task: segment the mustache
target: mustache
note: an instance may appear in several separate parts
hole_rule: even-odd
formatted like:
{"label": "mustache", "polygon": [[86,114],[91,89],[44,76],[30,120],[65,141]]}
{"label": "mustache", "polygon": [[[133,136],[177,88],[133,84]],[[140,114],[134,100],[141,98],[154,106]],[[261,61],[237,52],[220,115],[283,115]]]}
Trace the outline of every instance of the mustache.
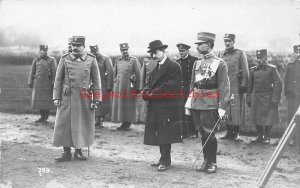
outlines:
{"label": "mustache", "polygon": [[72,52],[78,53],[80,51],[77,49],[72,49]]}

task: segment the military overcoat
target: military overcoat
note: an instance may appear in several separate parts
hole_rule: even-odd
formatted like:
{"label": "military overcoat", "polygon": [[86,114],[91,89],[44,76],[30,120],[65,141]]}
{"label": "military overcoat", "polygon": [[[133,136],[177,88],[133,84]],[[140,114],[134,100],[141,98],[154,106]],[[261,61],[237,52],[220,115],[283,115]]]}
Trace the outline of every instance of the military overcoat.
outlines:
{"label": "military overcoat", "polygon": [[233,104],[227,106],[227,113],[228,113],[230,117],[227,122],[230,125],[245,125],[245,115],[246,95],[245,93],[241,94],[239,93],[239,89],[241,86],[246,87],[248,86],[249,72],[248,64],[246,54],[241,50],[237,49],[233,49],[229,51],[224,51],[220,52],[219,57],[225,61],[227,65],[228,71],[228,75],[230,83],[230,96],[234,96],[234,103],[231,103]]}
{"label": "military overcoat", "polygon": [[32,101],[31,105],[33,109],[47,110],[55,107],[52,100],[53,90],[53,85],[57,66],[55,58],[48,56],[46,58],[42,58],[38,57],[34,59],[31,68],[28,81],[28,84],[33,86],[32,95]]}
{"label": "military overcoat", "polygon": [[103,116],[110,113],[111,111],[111,95],[110,91],[112,91],[113,87],[113,68],[112,63],[110,58],[102,55],[100,53],[100,55],[96,57],[100,73],[101,79],[101,89],[102,99],[102,103],[96,110],[96,116]]}
{"label": "military overcoat", "polygon": [[100,75],[96,59],[94,55],[84,53],[81,58],[77,58],[72,54],[65,54],[61,59],[56,74],[53,93],[53,99],[61,100],[61,105],[57,107],[57,112],[55,122],[53,146],[60,146],[80,148],[87,147],[93,144],[95,128],[95,109],[91,109],[92,96],[87,93],[90,84],[93,83],[94,93],[94,100],[101,100],[99,92],[100,92],[101,86]]}
{"label": "military overcoat", "polygon": [[112,115],[112,122],[136,122],[136,104],[137,92],[140,86],[140,63],[136,57],[131,56],[127,58],[120,57],[116,61],[114,67],[114,71],[113,75],[114,81],[113,92]]}
{"label": "military overcoat", "polygon": [[278,105],[280,101],[281,97],[282,89],[282,85],[279,74],[277,70],[276,66],[269,64],[261,66],[255,66],[250,69],[249,84],[247,95],[247,103],[251,103],[250,116],[250,120],[253,124],[262,126],[269,125],[273,125],[278,124],[280,120],[279,118]]}

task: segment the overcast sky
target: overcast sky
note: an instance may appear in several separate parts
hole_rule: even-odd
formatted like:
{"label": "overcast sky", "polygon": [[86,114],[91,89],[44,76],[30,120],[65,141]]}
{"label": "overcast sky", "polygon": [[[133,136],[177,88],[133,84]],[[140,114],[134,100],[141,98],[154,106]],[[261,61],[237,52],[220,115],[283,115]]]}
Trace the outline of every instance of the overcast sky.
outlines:
{"label": "overcast sky", "polygon": [[48,44],[50,49],[65,49],[69,37],[73,35],[86,35],[86,46],[97,44],[104,53],[113,54],[119,53],[119,43],[128,42],[132,54],[144,54],[150,41],[158,39],[169,45],[168,51],[172,52],[176,51],[176,43],[183,42],[189,44],[194,51],[197,32],[203,31],[217,33],[216,44],[216,49],[224,49],[223,38],[225,33],[236,33],[236,47],[245,50],[253,50],[266,48],[272,51],[292,51],[292,45],[300,43],[300,0],[205,0],[89,0],[3,0],[0,6],[0,27],[6,42],[13,41],[18,35],[24,36],[24,40],[37,41],[41,43]]}

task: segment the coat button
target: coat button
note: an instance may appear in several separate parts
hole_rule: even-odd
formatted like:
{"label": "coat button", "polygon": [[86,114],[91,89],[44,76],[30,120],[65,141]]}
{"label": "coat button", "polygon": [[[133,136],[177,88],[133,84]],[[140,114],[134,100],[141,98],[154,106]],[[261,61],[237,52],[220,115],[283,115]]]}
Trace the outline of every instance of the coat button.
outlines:
{"label": "coat button", "polygon": [[85,69],[85,71],[88,71],[88,69]]}
{"label": "coat button", "polygon": [[83,76],[86,77],[86,75]]}

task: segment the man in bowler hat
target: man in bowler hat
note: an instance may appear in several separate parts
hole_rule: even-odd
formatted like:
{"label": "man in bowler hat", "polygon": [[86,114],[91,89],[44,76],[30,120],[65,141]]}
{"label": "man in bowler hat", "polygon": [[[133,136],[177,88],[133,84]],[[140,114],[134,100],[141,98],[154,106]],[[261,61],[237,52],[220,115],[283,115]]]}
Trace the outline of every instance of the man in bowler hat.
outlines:
{"label": "man in bowler hat", "polygon": [[191,80],[192,70],[193,66],[195,62],[198,58],[191,55],[190,56],[189,49],[192,48],[188,45],[183,43],[180,43],[176,45],[178,49],[180,57],[177,61],[180,64],[182,72],[182,92],[183,96],[182,101],[182,112],[183,128],[182,126],[183,133],[182,133],[184,137],[189,136],[187,137],[194,138],[198,137],[198,133],[195,129],[193,121],[190,115],[186,115],[184,110],[184,106],[186,102],[189,95],[189,88]]}
{"label": "man in bowler hat", "polygon": [[202,56],[199,60],[196,61],[193,67],[190,88],[190,97],[187,101],[186,105],[187,111],[191,113],[196,129],[200,132],[201,136],[204,160],[201,166],[196,169],[197,172],[215,173],[217,170],[217,162],[216,158],[217,150],[217,139],[215,135],[217,122],[224,117],[229,97],[230,87],[226,63],[221,59],[215,56],[213,52],[214,43],[216,35],[212,33],[204,32],[199,32],[197,38],[198,39],[195,43],[198,51]]}
{"label": "man in bowler hat", "polygon": [[247,106],[251,107],[250,112],[250,122],[256,125],[257,132],[258,136],[250,141],[253,143],[257,143],[270,144],[270,134],[272,126],[280,122],[278,109],[278,105],[281,99],[282,85],[279,74],[277,70],[276,66],[269,64],[267,58],[267,52],[266,48],[261,50],[257,50],[256,53],[258,64],[250,69],[249,86],[247,92]]}
{"label": "man in bowler hat", "polygon": [[34,59],[31,68],[28,81],[28,85],[32,90],[32,105],[31,103],[32,108],[40,110],[40,118],[35,122],[47,122],[48,117],[51,109],[55,107],[52,100],[53,88],[57,65],[56,61],[54,57],[48,56],[47,52],[48,52],[48,45],[40,45],[39,56]]}
{"label": "man in bowler hat", "polygon": [[164,44],[159,40],[156,40],[149,43],[149,48],[152,53],[154,58],[158,63],[154,70],[149,75],[149,82],[146,83],[143,92],[143,98],[148,101],[145,127],[144,144],[159,146],[161,156],[158,162],[152,163],[151,166],[157,167],[157,171],[165,171],[171,164],[171,144],[182,142],[180,128],[181,118],[180,104],[182,75],[180,65],[167,57],[165,50],[168,46]]}

